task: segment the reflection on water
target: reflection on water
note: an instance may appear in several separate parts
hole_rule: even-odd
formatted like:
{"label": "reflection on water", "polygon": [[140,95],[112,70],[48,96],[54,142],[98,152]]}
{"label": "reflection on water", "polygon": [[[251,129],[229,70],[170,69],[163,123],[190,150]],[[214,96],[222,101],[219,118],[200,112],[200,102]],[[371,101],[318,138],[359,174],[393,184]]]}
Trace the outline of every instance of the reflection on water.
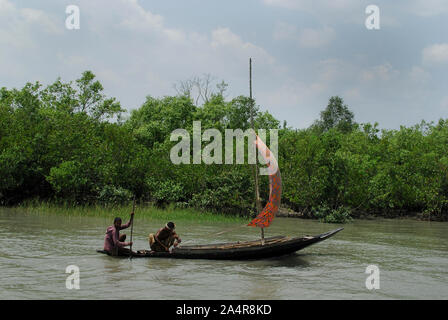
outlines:
{"label": "reflection on water", "polygon": [[[405,220],[384,220],[358,221],[344,226],[344,230],[330,239],[288,256],[263,260],[241,261],[220,261],[200,260],[116,258],[96,253],[96,249],[102,248],[105,229],[113,222],[103,218],[45,216],[27,215],[0,208],[0,221],[2,228],[0,262],[3,277],[0,283],[0,299],[278,299],[448,299],[448,223],[442,223]],[[186,245],[253,240],[259,238],[259,230],[238,224],[178,222],[177,230]],[[321,233],[340,226],[320,223],[316,221],[282,218],[276,218],[265,236],[283,235],[296,236]],[[136,217],[133,240],[135,249],[148,249],[147,235],[164,225],[167,221],[152,221]],[[365,268],[373,263],[380,268],[380,290],[370,291],[365,288]],[[65,288],[66,267],[72,264],[80,266],[80,290],[69,290]]]}

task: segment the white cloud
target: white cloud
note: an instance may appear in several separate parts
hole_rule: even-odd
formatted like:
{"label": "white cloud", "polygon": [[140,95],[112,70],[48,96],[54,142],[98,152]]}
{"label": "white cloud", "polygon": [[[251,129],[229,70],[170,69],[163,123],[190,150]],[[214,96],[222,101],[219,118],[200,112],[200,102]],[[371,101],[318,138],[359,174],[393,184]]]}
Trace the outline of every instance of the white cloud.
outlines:
{"label": "white cloud", "polygon": [[359,99],[362,95],[359,88],[349,88],[343,92],[343,96],[344,98],[353,99],[351,100]]}
{"label": "white cloud", "polygon": [[411,70],[409,74],[411,80],[417,83],[427,83],[431,78],[431,76],[429,72],[425,71],[422,67],[416,66],[414,66]]}
{"label": "white cloud", "polygon": [[272,64],[276,61],[272,56],[268,54],[266,50],[249,42],[246,42],[241,39],[241,37],[234,33],[228,28],[219,28],[212,31],[212,36],[210,46],[214,49],[220,52],[220,54],[227,52],[237,59],[246,61],[250,57],[258,60],[268,64]]}
{"label": "white cloud", "polygon": [[264,4],[269,6],[278,7],[289,9],[308,10],[318,7],[330,9],[346,9],[356,4],[358,2],[355,0],[322,0],[318,2],[314,0],[263,0]]}
{"label": "white cloud", "polygon": [[302,1],[294,0],[263,0],[263,2],[267,5],[272,6],[285,8],[292,9],[296,9],[301,8],[302,4],[303,5]]}
{"label": "white cloud", "polygon": [[444,0],[415,0],[407,6],[413,14],[420,16],[426,17],[439,15],[448,13],[448,1]]}
{"label": "white cloud", "polygon": [[323,25],[329,25],[333,26],[347,24],[363,25],[366,16],[364,12],[366,5],[362,1],[356,0],[275,0],[262,0],[263,4],[269,7],[283,9],[285,11],[292,11],[303,12],[313,19]]}
{"label": "white cloud", "polygon": [[145,9],[135,0],[121,0],[111,8],[112,12],[103,13],[99,18],[98,10],[106,1],[85,2],[89,10],[91,28],[95,30],[100,37],[111,37],[110,25],[116,26],[112,32],[117,31],[125,36],[121,39],[123,47],[129,42],[134,44],[138,43],[139,49],[148,49],[140,52],[133,52],[138,57],[149,53],[149,58],[153,58],[165,60],[169,58],[190,65],[187,61],[192,60],[201,63],[214,59],[225,58],[224,54],[216,57],[216,51],[225,51],[233,57],[238,56],[248,57],[252,55],[274,64],[274,59],[265,49],[250,42],[244,40],[237,34],[233,32],[227,27],[216,28],[208,32],[192,32],[168,27],[164,21],[164,17]]}
{"label": "white cloud", "polygon": [[[365,12],[366,7],[373,3],[356,0],[275,0],[263,0],[263,3],[267,6],[286,9],[290,11],[293,10],[300,12],[305,12],[310,15],[313,19],[319,21],[321,24],[334,26],[348,24],[364,27],[364,22],[368,15]],[[401,19],[402,15],[397,13],[397,11],[403,11],[403,4],[397,4],[391,1],[383,4],[379,4],[382,27],[398,27],[402,25]]]}
{"label": "white cloud", "polygon": [[442,43],[440,44],[435,44],[430,46],[423,49],[423,62],[429,64],[435,64],[448,63],[448,43]]}
{"label": "white cloud", "polygon": [[136,0],[121,0],[121,4],[120,5],[127,9],[121,15],[122,19],[120,24],[135,30],[149,30],[153,29],[160,30],[164,28],[163,17],[145,10],[140,6]]}
{"label": "white cloud", "polygon": [[299,81],[296,79],[288,77],[281,83],[273,83],[269,89],[260,91],[256,96],[257,102],[263,106],[268,108],[271,113],[280,117],[280,119],[285,119],[291,124],[302,127],[309,127],[317,117],[320,111],[325,105],[327,97],[327,85],[318,81],[310,82]]}
{"label": "white cloud", "polygon": [[443,110],[444,108],[444,111],[448,111],[448,96],[444,96],[446,97],[442,98],[440,105]]}
{"label": "white cloud", "polygon": [[[320,1],[264,0],[252,8],[255,19],[249,26],[239,25],[246,11],[216,12],[214,5],[205,4],[198,7],[188,6],[180,13],[169,9],[172,4],[158,3],[159,11],[153,11],[153,4],[138,0],[117,0],[112,3],[107,0],[77,0],[81,13],[81,29],[76,31],[65,30],[65,6],[56,0],[39,3],[7,0],[0,1],[0,82],[7,86],[21,86],[27,81],[39,80],[48,84],[60,76],[65,82],[78,78],[82,71],[89,69],[95,73],[109,95],[117,97],[125,108],[139,107],[147,94],[158,96],[175,94],[173,83],[207,73],[219,80],[223,79],[230,84],[228,98],[248,92],[248,58],[254,58],[253,78],[254,96],[262,109],[267,108],[279,119],[287,119],[293,126],[307,126],[315,119],[333,94],[342,96],[359,117],[366,121],[379,121],[381,125],[395,126],[406,121],[411,124],[426,115],[440,114],[440,103],[445,106],[448,100],[440,100],[446,95],[438,85],[445,80],[442,72],[433,72],[431,65],[446,63],[446,44],[437,44],[415,53],[414,45],[424,49],[425,43],[438,43],[439,33],[430,31],[436,26],[430,24],[421,26],[425,32],[414,35],[412,47],[400,41],[400,49],[410,53],[400,57],[391,43],[403,35],[406,41],[407,27],[395,28],[394,32],[367,33],[364,24],[366,2],[355,0],[324,0]],[[399,22],[413,23],[414,15],[401,4],[381,4],[381,27],[398,23],[388,21],[391,16]],[[413,114],[406,118],[388,115],[391,110],[400,115],[411,107],[422,110],[417,119]],[[277,21],[289,21],[277,24],[272,35],[277,42],[271,43],[267,29]],[[423,13],[428,15],[443,12],[443,5],[439,2],[437,9]],[[417,54],[422,54],[422,65],[409,61]],[[197,21],[189,18],[202,14],[205,18]],[[272,15],[266,16],[264,5],[268,5]],[[447,24],[440,19],[440,31]],[[416,23],[423,19],[414,19]]]}
{"label": "white cloud", "polygon": [[56,20],[43,11],[29,8],[24,8],[20,10],[20,14],[26,24],[32,25],[36,25],[42,28],[46,32],[54,34],[59,34],[63,33],[64,25],[60,24],[58,25],[55,20]]}
{"label": "white cloud", "polygon": [[252,58],[254,66],[254,78],[259,74],[271,76],[282,69],[277,63],[274,57],[267,52],[264,48],[253,43],[244,40],[238,35],[233,32],[228,28],[218,28],[211,31],[211,39],[207,39],[205,43],[200,43],[199,47],[194,47],[195,51],[201,51],[203,56],[197,62],[198,65],[206,67],[208,71],[204,70],[204,73],[211,73],[219,77],[224,77],[228,82],[232,79],[243,77],[246,80],[248,69],[249,58]]}
{"label": "white cloud", "polygon": [[260,92],[259,98],[264,101],[267,105],[274,106],[287,106],[304,104],[305,103],[312,98],[314,98],[324,92],[326,88],[325,84],[317,82],[309,83],[302,82],[291,78],[290,78],[278,87],[273,90],[269,92]]}
{"label": "white cloud", "polygon": [[219,27],[198,32],[172,27],[166,22],[165,17],[144,8],[135,0],[118,0],[106,13],[100,9],[107,1],[84,1],[79,4],[83,9],[81,14],[84,22],[80,30],[86,34],[82,38],[84,42],[95,42],[95,49],[86,54],[86,48],[76,48],[73,52],[64,47],[58,48],[58,61],[70,68],[71,73],[89,68],[98,76],[105,88],[120,99],[125,107],[135,107],[142,102],[147,94],[158,96],[176,94],[172,85],[178,81],[205,74],[210,74],[219,80],[223,79],[230,84],[229,95],[247,94],[244,92],[231,92],[233,86],[238,86],[241,77],[246,83],[249,56],[253,58],[257,73],[271,75],[282,69],[271,54],[261,46],[247,40],[227,27]]}
{"label": "white cloud", "polygon": [[34,47],[38,44],[35,39],[34,34],[42,32],[48,35],[53,35],[62,34],[64,29],[64,25],[58,26],[55,18],[41,10],[26,8],[21,9],[16,7],[14,4],[7,0],[0,0],[0,44],[4,44],[10,46],[21,49]]}
{"label": "white cloud", "polygon": [[315,29],[307,28],[301,31],[299,38],[299,42],[302,47],[309,48],[315,48],[322,47],[327,45],[334,39],[335,35],[335,31],[331,28],[326,27],[322,29]]}
{"label": "white cloud", "polygon": [[287,40],[296,39],[298,35],[298,31],[296,26],[294,25],[282,22],[280,22],[276,24],[273,34],[274,39],[279,40]]}
{"label": "white cloud", "polygon": [[[321,13],[331,11],[353,11],[355,9],[363,9],[370,3],[356,0],[322,0],[318,1],[314,0],[262,0],[263,3],[268,6],[302,11],[317,12]],[[388,6],[394,6],[394,9],[402,10],[406,10],[411,13],[420,16],[426,17],[439,15],[448,13],[448,1],[444,0],[409,0],[405,4],[399,3],[393,3],[381,4],[378,6],[382,9]],[[391,19],[392,23],[397,23],[391,17],[387,17],[387,19]],[[364,13],[363,10],[358,13]]]}
{"label": "white cloud", "polygon": [[7,0],[0,0],[0,14],[9,13],[12,11],[16,10],[14,5]]}
{"label": "white cloud", "polygon": [[281,22],[275,26],[273,35],[274,39],[279,40],[283,40],[292,41],[298,43],[301,47],[306,48],[317,48],[327,46],[335,37],[335,31],[331,28],[327,27],[319,28],[305,28],[300,30],[294,25],[289,24]]}
{"label": "white cloud", "polygon": [[[215,27],[197,32],[169,25],[164,16],[142,7],[141,2],[134,0],[118,0],[112,5],[106,0],[91,1],[87,0],[79,0],[78,5],[81,10],[81,30],[72,31],[65,29],[65,15],[64,6],[51,6],[42,10],[26,3],[23,5],[31,8],[22,8],[8,0],[0,0],[0,71],[0,82],[7,86],[22,86],[25,82],[38,80],[47,84],[53,82],[59,75],[65,81],[77,79],[84,70],[92,70],[103,85],[108,95],[117,97],[125,108],[137,108],[148,94],[159,96],[175,94],[173,84],[178,81],[209,73],[219,81],[224,80],[230,84],[229,97],[246,94],[249,56],[254,59],[254,77],[271,77],[284,70],[267,50],[261,46],[244,38],[229,27]],[[52,15],[60,10],[61,17],[55,20]],[[254,83],[255,90],[261,88],[261,81]]]}
{"label": "white cloud", "polygon": [[392,80],[397,79],[400,73],[397,69],[394,69],[390,63],[386,63],[379,65],[371,67],[370,67],[362,71],[361,72],[361,79],[368,82],[373,81],[379,81],[383,82]]}
{"label": "white cloud", "polygon": [[81,69],[90,63],[91,63],[87,57],[82,55],[78,55],[64,54],[60,52],[59,51],[56,55],[56,56],[59,62],[63,65],[67,67],[71,67],[77,69],[77,68],[81,68]]}
{"label": "white cloud", "polygon": [[180,42],[186,40],[186,34],[180,29],[169,28],[165,26],[163,16],[151,12],[146,10],[135,0],[121,0],[122,4],[126,9],[120,17],[121,19],[119,25],[134,32],[150,33],[154,33],[167,38],[170,40]]}

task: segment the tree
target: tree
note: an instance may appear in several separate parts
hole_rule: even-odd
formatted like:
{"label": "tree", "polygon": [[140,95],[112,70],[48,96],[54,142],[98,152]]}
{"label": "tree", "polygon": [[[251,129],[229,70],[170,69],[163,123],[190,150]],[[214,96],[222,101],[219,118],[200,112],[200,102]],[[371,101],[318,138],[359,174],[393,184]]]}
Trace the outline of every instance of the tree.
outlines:
{"label": "tree", "polygon": [[[184,80],[174,84],[174,88],[179,96],[185,96],[193,100],[194,104],[197,106],[202,105],[208,103],[213,96],[224,96],[225,91],[227,90],[228,84],[222,80],[220,83],[214,84],[216,79],[209,74],[205,74],[201,77],[195,76],[190,79]],[[213,89],[213,84],[217,89]]]}
{"label": "tree", "polygon": [[334,96],[329,99],[329,102],[325,110],[320,113],[320,119],[315,122],[314,126],[318,128],[320,131],[325,132],[333,128],[335,128],[343,132],[350,132],[355,124],[354,120],[354,116],[353,112],[348,109],[348,106],[343,103],[343,99],[337,96]]}
{"label": "tree", "polygon": [[251,127],[250,118],[252,112],[255,119],[259,111],[258,107],[255,104],[253,100],[248,97],[243,96],[239,96],[231,100],[229,107],[229,124],[230,128],[235,129],[240,129],[245,130]]}
{"label": "tree", "polygon": [[170,139],[170,135],[173,130],[180,128],[186,129],[193,126],[193,117],[197,108],[187,96],[166,97],[158,99],[148,96],[144,104],[138,110],[133,110],[130,118],[128,122],[138,140],[151,149],[155,143],[161,143]]}

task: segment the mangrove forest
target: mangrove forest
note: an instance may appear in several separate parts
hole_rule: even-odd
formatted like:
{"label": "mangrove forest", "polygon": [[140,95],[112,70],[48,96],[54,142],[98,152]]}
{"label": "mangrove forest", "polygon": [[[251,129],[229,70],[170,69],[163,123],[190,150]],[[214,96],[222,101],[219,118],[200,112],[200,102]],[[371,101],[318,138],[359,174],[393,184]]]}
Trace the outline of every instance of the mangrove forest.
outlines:
{"label": "mangrove forest", "polygon": [[[322,106],[320,117],[310,127],[302,129],[292,128],[266,111],[262,112],[249,97],[240,96],[230,99],[225,96],[226,86],[223,82],[201,100],[195,99],[188,90],[180,90],[177,95],[161,97],[146,96],[144,104],[128,113],[115,98],[106,96],[102,85],[91,71],[85,71],[78,80],[64,83],[60,78],[46,87],[39,83],[28,83],[21,89],[2,87],[0,91],[0,206],[16,206],[32,201],[81,206],[96,204],[105,205],[129,203],[134,196],[141,202],[156,206],[209,211],[227,215],[251,216],[255,214],[253,166],[249,164],[173,164],[170,159],[170,149],[177,143],[169,138],[174,129],[182,128],[191,132],[194,121],[201,121],[201,131],[212,127],[223,132],[227,129],[249,129],[252,112],[256,129],[278,129],[278,160],[283,182],[282,203],[286,210],[293,211],[306,218],[316,218],[329,222],[342,222],[354,217],[385,216],[390,217],[416,215],[423,219],[447,220],[448,214],[448,121],[442,118],[436,123],[423,122],[410,127],[402,126],[398,129],[379,129],[379,123],[356,123],[354,114],[339,96],[330,97],[327,106]],[[261,176],[260,187],[262,201],[267,201],[269,184],[267,176]]]}

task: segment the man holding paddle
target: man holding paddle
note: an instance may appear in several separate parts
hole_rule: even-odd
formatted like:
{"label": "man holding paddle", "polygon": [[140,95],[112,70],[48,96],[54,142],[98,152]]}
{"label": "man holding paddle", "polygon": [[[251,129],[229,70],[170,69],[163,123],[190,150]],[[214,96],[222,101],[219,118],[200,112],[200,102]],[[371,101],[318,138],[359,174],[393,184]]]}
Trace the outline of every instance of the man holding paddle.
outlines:
{"label": "man holding paddle", "polygon": [[128,246],[132,246],[132,242],[125,242],[126,234],[120,235],[120,230],[128,228],[133,222],[134,212],[132,212],[131,217],[128,223],[122,225],[122,221],[120,217],[116,217],[114,220],[114,225],[107,228],[106,233],[104,244],[104,250],[108,252],[111,256],[124,255],[130,255],[130,250],[123,247]]}

